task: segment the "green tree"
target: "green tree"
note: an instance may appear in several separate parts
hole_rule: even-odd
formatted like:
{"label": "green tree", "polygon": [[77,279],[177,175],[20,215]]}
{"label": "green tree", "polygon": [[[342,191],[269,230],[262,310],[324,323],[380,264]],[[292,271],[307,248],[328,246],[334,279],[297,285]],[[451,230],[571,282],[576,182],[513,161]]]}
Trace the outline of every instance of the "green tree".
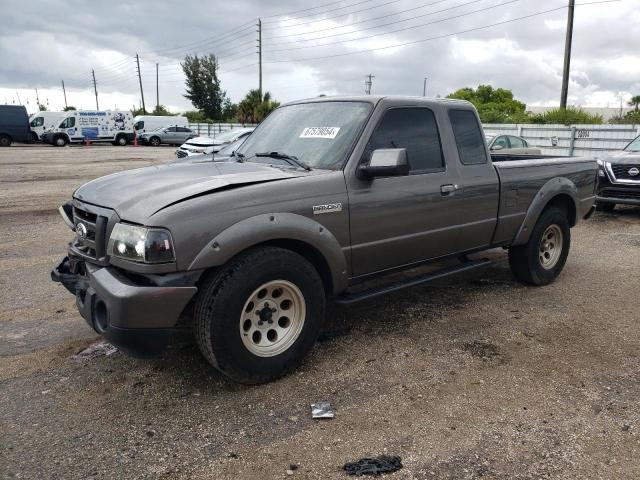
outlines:
{"label": "green tree", "polygon": [[63,111],[67,112],[68,111],[73,111],[77,110],[75,106],[70,105],[65,107],[64,107]]}
{"label": "green tree", "polygon": [[38,107],[39,111],[47,111],[47,109],[46,105],[40,104],[39,102]]}
{"label": "green tree", "polygon": [[530,116],[525,112],[526,104],[515,99],[511,90],[500,88],[495,89],[489,85],[480,85],[477,89],[469,88],[462,88],[453,93],[448,95],[447,98],[465,100],[471,102],[477,109],[483,123],[530,123]]}
{"label": "green tree", "polygon": [[586,124],[603,124],[603,117],[596,114],[590,114],[577,107],[570,106],[565,109],[561,109],[559,108],[550,110],[544,113],[532,116],[532,122],[538,124],[561,124],[565,125]]}
{"label": "green tree", "polygon": [[631,106],[635,107],[635,111],[637,112],[639,111],[640,103],[640,95],[636,95],[635,97],[634,95],[628,103],[629,106]]}
{"label": "green tree", "polygon": [[223,104],[226,99],[226,92],[221,89],[221,85],[218,75],[218,62],[215,56],[210,54],[210,55],[202,57],[187,55],[181,65],[186,78],[186,91],[185,98],[189,99],[196,108],[204,113],[207,118],[221,120],[222,116]]}
{"label": "green tree", "polygon": [[237,118],[239,122],[246,123],[259,123],[272,111],[279,106],[279,102],[272,100],[270,92],[266,92],[261,96],[259,89],[254,89],[249,91],[243,100],[238,104],[237,113]]}
{"label": "green tree", "polygon": [[203,112],[195,110],[196,111],[188,111],[184,113],[184,117],[185,115],[190,123],[212,123],[212,120],[207,118]]}
{"label": "green tree", "polygon": [[133,116],[145,115],[147,113],[141,108],[143,107],[137,108],[134,107],[131,111]]}
{"label": "green tree", "polygon": [[222,113],[222,117],[223,121],[227,122],[231,122],[237,119],[238,105],[233,103],[229,98],[226,98],[223,104]]}
{"label": "green tree", "polygon": [[176,115],[172,113],[163,105],[157,105],[154,109],[151,114],[153,115],[160,116],[172,116]]}

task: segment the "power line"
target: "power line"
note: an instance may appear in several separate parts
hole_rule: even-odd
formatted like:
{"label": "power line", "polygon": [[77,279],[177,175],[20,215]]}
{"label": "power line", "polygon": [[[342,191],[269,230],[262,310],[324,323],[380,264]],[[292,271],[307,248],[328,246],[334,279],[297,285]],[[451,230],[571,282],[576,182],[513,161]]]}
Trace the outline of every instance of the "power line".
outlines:
{"label": "power line", "polygon": [[[317,9],[335,5],[340,3],[344,0],[340,0],[321,5],[317,5],[317,6],[299,10],[295,11],[292,11],[285,13],[266,16],[261,17],[264,19],[268,19],[278,17],[289,16],[297,13],[301,13]],[[347,8],[347,7],[369,2],[374,0],[363,0],[351,5],[344,6],[340,8]],[[320,14],[318,13],[307,15],[310,16]],[[268,20],[268,22],[273,22],[278,20]],[[301,18],[304,16],[297,16],[297,18]]]}
{"label": "power line", "polygon": [[[279,63],[291,63],[303,61],[309,61],[327,59],[371,52],[412,45],[454,36],[495,27],[499,26],[561,10],[568,8],[565,6],[555,8],[537,12],[495,23],[435,36],[401,43],[355,51],[336,54],[285,60],[279,60],[265,61],[264,63],[272,64]],[[596,4],[617,2],[622,0],[604,0],[600,1],[590,2],[579,4],[580,5],[592,5]]]}
{"label": "power line", "polygon": [[[343,13],[309,21],[301,22],[293,24],[287,25],[281,25],[277,27],[280,29],[285,29],[292,28],[298,26],[307,25],[319,22],[328,20],[347,16],[383,7],[395,3],[397,3],[402,0],[390,0],[384,3],[370,7],[357,10],[350,12]],[[270,38],[277,38],[275,37],[267,37]]]}
{"label": "power line", "polygon": [[[296,36],[306,35],[311,33],[315,33],[349,27],[360,24],[381,19],[386,19],[390,17],[406,13],[423,8],[446,2],[451,0],[438,0],[438,1],[422,5],[390,14],[372,18],[360,20],[355,22],[327,28],[295,34],[278,35],[270,38],[282,38]],[[441,10],[429,13],[425,15],[411,17],[411,18],[398,21],[398,23],[405,21],[409,21],[426,16],[466,6],[470,4],[477,3],[486,0],[474,0],[474,1],[458,5]],[[352,34],[357,32],[347,32],[307,39],[301,39],[295,41],[297,42],[308,41],[342,35]],[[365,28],[364,30],[376,28],[387,25],[389,24],[385,24],[383,25],[373,26]],[[280,42],[278,43],[272,43],[272,45],[284,44],[284,42]]]}
{"label": "power line", "polygon": [[[432,25],[486,11],[503,6],[519,2],[520,0],[508,0],[508,1],[461,14],[456,15],[416,25],[413,25],[389,31],[363,36],[357,38],[307,46],[292,47],[272,50],[268,50],[269,53],[319,47],[327,46],[356,41],[360,41],[372,38]],[[408,21],[414,19],[408,19],[388,23],[365,29],[363,30],[369,30],[372,28],[378,28]],[[445,9],[438,12],[434,12],[416,17],[413,18],[418,18],[431,15],[451,9]],[[473,0],[464,5],[475,3],[485,0]],[[336,36],[335,34],[320,38],[326,38]]]}

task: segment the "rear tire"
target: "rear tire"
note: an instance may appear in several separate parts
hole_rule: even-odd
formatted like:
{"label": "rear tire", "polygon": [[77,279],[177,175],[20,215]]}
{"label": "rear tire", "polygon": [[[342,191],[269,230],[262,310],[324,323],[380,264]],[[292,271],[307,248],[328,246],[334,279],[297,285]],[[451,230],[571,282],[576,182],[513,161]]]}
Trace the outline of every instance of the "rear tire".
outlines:
{"label": "rear tire", "polygon": [[11,137],[7,135],[0,135],[0,147],[8,147],[11,145],[12,141]]}
{"label": "rear tire", "polygon": [[597,203],[596,205],[596,209],[603,212],[610,213],[614,211],[616,204],[614,203]]}
{"label": "rear tire", "polygon": [[35,132],[31,132],[32,142],[33,143],[34,143],[38,142],[39,138],[37,134]]}
{"label": "rear tire", "polygon": [[313,346],[318,335],[325,311],[325,297],[323,283],[316,269],[304,258],[295,252],[275,247],[261,247],[250,250],[234,259],[230,263],[208,276],[200,287],[194,310],[194,333],[200,349],[207,360],[223,374],[238,382],[246,384],[258,384],[276,379],[296,368]]}
{"label": "rear tire", "polygon": [[511,247],[509,251],[509,261],[512,272],[519,281],[527,284],[539,286],[551,284],[561,272],[566,262],[570,248],[570,227],[566,210],[552,206],[544,210],[534,227],[528,242],[524,245]]}
{"label": "rear tire", "polygon": [[120,136],[116,137],[115,144],[118,146],[126,146],[128,142],[126,136],[124,135],[118,135]]}

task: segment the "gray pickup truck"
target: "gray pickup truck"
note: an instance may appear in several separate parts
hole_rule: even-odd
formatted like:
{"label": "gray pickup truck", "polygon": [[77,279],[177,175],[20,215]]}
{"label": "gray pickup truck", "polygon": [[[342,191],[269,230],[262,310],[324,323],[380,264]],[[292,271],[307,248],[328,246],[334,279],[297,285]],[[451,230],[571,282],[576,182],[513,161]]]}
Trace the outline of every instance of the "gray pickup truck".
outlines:
{"label": "gray pickup truck", "polygon": [[[508,248],[511,269],[518,280],[533,285],[547,285],[561,273],[569,252],[571,227],[594,211],[597,166],[596,159],[491,157],[475,109],[467,102],[419,98],[370,96],[364,97],[327,97],[290,103],[275,110],[228,160],[155,166],[112,174],[89,182],[75,191],[71,201],[59,208],[64,220],[75,233],[66,257],[51,275],[75,295],[78,310],[91,327],[124,350],[136,354],[160,352],[173,331],[190,327],[205,358],[224,374],[241,383],[267,382],[295,368],[312,347],[322,324],[327,300],[348,304],[487,265],[487,259],[472,259],[467,255],[498,247]],[[456,265],[380,286],[379,276],[445,258]]]}

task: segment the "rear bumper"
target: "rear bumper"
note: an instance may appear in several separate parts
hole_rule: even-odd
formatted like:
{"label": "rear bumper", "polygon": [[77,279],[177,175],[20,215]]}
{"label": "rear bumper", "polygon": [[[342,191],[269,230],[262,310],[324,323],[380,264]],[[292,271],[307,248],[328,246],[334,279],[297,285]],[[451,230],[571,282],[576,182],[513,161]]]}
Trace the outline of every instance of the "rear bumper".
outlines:
{"label": "rear bumper", "polygon": [[100,267],[82,262],[71,262],[66,256],[58,266],[51,271],[52,280],[60,283],[76,296],[76,305],[80,314],[92,328],[120,348],[136,356],[150,356],[161,352],[166,345],[172,331],[185,307],[196,293],[197,289],[191,282],[195,283],[192,277],[185,277],[185,286],[138,286],[111,267]]}

